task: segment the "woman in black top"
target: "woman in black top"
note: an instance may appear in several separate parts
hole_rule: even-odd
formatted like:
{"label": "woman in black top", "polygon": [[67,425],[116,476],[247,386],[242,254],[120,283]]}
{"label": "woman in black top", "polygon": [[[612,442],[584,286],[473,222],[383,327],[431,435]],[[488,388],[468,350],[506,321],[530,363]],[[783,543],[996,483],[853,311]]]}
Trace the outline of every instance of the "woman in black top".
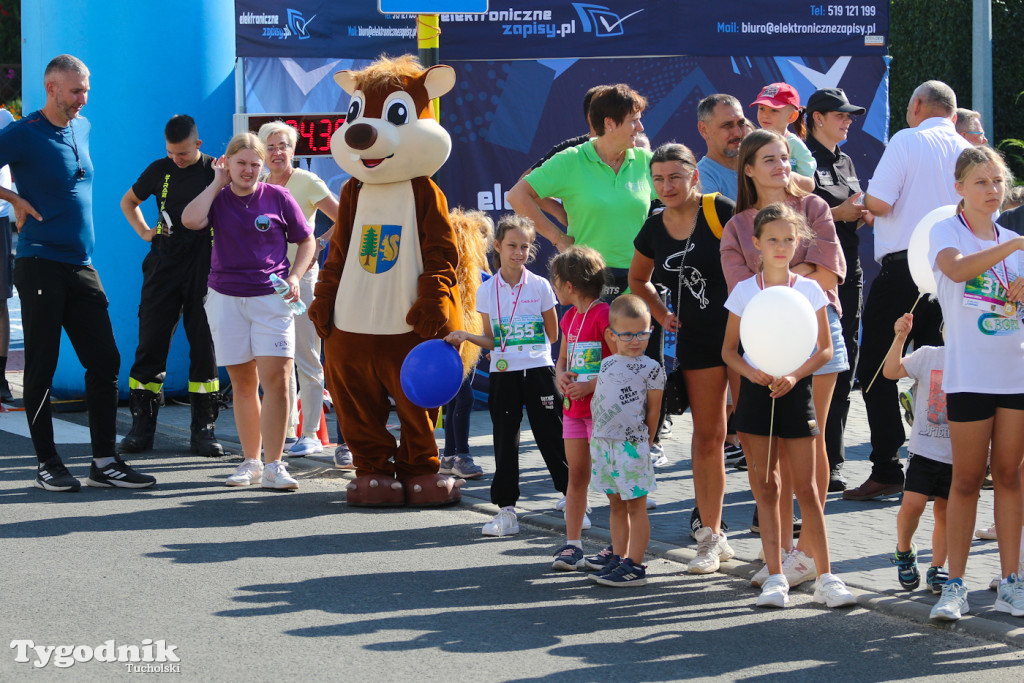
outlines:
{"label": "woman in black top", "polygon": [[[688,569],[697,574],[716,571],[720,560],[733,556],[720,527],[725,483],[725,472],[722,448],[726,433],[726,369],[721,353],[728,313],[724,307],[727,293],[719,249],[720,227],[733,216],[734,202],[718,194],[708,204],[701,193],[695,157],[684,145],[672,143],[659,147],[652,156],[651,167],[653,186],[666,210],[647,219],[634,241],[635,249],[629,272],[629,289],[646,300],[654,318],[667,330],[677,333],[677,363],[684,371],[694,427],[691,449],[695,492],[703,526],[711,534],[698,532],[698,554]],[[669,289],[675,312],[670,312],[657,294],[655,284]],[[705,207],[713,207],[717,235],[705,214]]]}
{"label": "woman in black top", "polygon": [[845,140],[854,115],[863,115],[866,109],[850,104],[841,88],[818,89],[809,99],[806,107],[807,145],[817,163],[814,192],[830,205],[838,238],[847,263],[846,279],[837,287],[842,313],[841,321],[844,339],[849,357],[850,369],[839,374],[831,401],[825,431],[825,442],[830,469],[829,492],[846,490],[846,483],[842,475],[842,466],[845,460],[843,439],[858,355],[858,338],[862,305],[863,273],[858,255],[859,238],[856,230],[871,216],[858,201],[863,195],[851,158],[840,149],[839,144]]}

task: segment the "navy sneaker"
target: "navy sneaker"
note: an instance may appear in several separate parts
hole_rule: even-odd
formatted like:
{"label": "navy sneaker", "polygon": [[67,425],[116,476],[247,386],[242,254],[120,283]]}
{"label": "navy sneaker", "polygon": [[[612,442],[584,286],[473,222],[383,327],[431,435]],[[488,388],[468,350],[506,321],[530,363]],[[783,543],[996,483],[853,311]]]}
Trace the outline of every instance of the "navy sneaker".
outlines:
{"label": "navy sneaker", "polygon": [[605,569],[614,556],[613,550],[613,546],[609,545],[601,550],[595,555],[585,557],[584,562],[586,569],[600,572]]}
{"label": "navy sneaker", "polygon": [[86,485],[96,487],[145,488],[153,486],[156,482],[155,477],[141,474],[134,470],[125,462],[116,458],[115,461],[102,467],[97,467],[94,460],[91,466],[89,476],[86,481]]}
{"label": "navy sneaker", "polygon": [[638,565],[628,558],[623,558],[615,569],[603,575],[592,575],[592,578],[597,584],[614,587],[635,586],[643,586],[647,584],[646,573],[646,565]]}
{"label": "navy sneaker", "polygon": [[897,567],[898,573],[898,580],[901,586],[906,590],[911,591],[916,589],[920,584],[920,575],[917,562],[916,546],[912,545],[910,549],[902,552],[897,549],[890,561]]}
{"label": "navy sneaker", "polygon": [[588,578],[593,581],[596,581],[598,577],[606,576],[617,568],[621,562],[622,557],[612,554],[604,568],[592,574],[590,574]]}
{"label": "navy sneaker", "polygon": [[556,558],[552,565],[552,570],[565,571],[573,571],[584,568],[585,564],[584,554],[581,548],[571,544],[565,544],[556,554]]}
{"label": "navy sneaker", "polygon": [[948,580],[948,574],[943,567],[932,566],[927,570],[925,582],[933,594],[941,594],[943,587]]}
{"label": "navy sneaker", "polygon": [[39,488],[49,491],[62,492],[76,492],[80,490],[81,486],[80,482],[74,477],[70,473],[57,456],[43,463],[38,464],[37,476],[34,485]]}

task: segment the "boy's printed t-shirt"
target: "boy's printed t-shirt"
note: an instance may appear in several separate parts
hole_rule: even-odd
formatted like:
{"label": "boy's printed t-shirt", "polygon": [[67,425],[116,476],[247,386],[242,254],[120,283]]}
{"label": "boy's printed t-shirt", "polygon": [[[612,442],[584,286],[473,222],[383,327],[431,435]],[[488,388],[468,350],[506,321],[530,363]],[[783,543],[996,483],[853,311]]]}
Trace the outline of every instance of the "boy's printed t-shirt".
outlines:
{"label": "boy's printed t-shirt", "polygon": [[513,287],[506,282],[499,272],[482,284],[477,291],[477,311],[488,315],[494,339],[494,350],[490,352],[490,372],[503,372],[553,366],[550,343],[544,330],[543,313],[554,308],[557,300],[549,281],[524,268],[523,280]]}
{"label": "boy's printed t-shirt", "polygon": [[648,443],[649,433],[646,423],[647,395],[648,390],[664,390],[666,375],[660,363],[644,355],[633,357],[615,354],[603,360],[596,388],[591,400],[592,436],[635,443]]}
{"label": "boy's printed t-shirt", "polygon": [[902,360],[908,376],[917,382],[914,398],[914,419],[908,448],[910,452],[940,462],[952,465],[952,448],[949,433],[946,404],[946,393],[941,389],[945,364],[945,347],[923,346]]}

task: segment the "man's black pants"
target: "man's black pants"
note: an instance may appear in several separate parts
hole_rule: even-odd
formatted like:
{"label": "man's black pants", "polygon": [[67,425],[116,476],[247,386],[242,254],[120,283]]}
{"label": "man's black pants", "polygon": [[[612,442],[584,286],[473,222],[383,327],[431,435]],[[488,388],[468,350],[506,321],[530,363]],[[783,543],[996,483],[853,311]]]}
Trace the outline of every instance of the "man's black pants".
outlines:
{"label": "man's black pants", "polygon": [[116,418],[120,361],[108,312],[108,301],[97,272],[92,266],[73,265],[35,257],[16,258],[14,278],[21,302],[25,347],[24,402],[31,436],[38,459],[42,463],[56,456],[50,404],[50,389],[57,364],[63,327],[85,371],[85,391],[93,456],[99,458],[116,456]]}

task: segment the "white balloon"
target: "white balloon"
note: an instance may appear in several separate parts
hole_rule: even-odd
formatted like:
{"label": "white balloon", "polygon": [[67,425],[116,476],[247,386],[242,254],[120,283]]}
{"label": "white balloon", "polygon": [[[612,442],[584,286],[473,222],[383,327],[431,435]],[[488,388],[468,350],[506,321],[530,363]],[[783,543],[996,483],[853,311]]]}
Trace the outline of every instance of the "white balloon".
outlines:
{"label": "white balloon", "polygon": [[744,310],[740,322],[740,338],[745,352],[757,368],[774,377],[787,376],[801,366],[813,353],[818,333],[818,319],[809,301],[793,288],[784,286],[773,286],[766,288],[753,297]]}
{"label": "white balloon", "polygon": [[931,263],[928,259],[930,236],[931,228],[940,221],[956,216],[956,205],[946,205],[933,210],[924,216],[915,227],[910,240],[907,253],[909,269],[913,279],[921,294],[937,294],[937,285]]}

